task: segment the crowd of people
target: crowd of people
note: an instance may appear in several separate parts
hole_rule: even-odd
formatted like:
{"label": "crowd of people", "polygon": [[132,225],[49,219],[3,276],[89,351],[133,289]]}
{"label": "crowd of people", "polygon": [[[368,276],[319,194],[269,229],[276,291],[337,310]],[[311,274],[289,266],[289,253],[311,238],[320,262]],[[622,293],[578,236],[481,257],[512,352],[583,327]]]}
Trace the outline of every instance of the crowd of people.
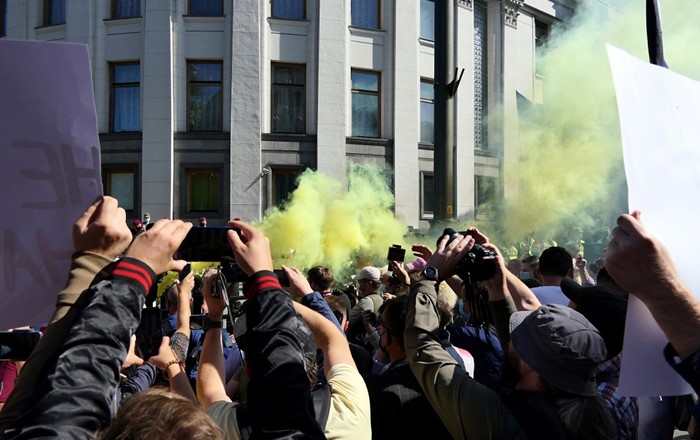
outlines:
{"label": "crowd of people", "polygon": [[[268,237],[249,224],[232,219],[227,238],[239,269],[245,274],[243,306],[234,308],[235,294],[223,271],[211,268],[197,281],[185,261],[172,259],[192,224],[164,218],[146,227],[135,224],[132,232],[116,199],[104,196],[86,210],[73,226],[74,253],[67,286],[58,294],[55,313],[27,362],[4,362],[3,373],[12,365],[14,381],[4,381],[6,401],[0,413],[0,438],[198,439],[297,438],[361,439],[378,438],[534,439],[662,439],[677,426],[695,435],[698,410],[692,398],[630,397],[619,395],[618,386],[628,297],[635,296],[647,306],[670,342],[664,351],[667,362],[698,392],[700,381],[700,304],[679,276],[666,247],[644,226],[639,213],[621,215],[611,233],[603,268],[591,273],[583,256],[554,245],[521,259],[504,258],[500,250],[478,229],[441,237],[434,246],[413,245],[414,262],[389,261],[385,269],[369,266],[358,269],[354,289],[338,289],[332,271],[321,263],[304,271],[283,265],[285,288],[273,268]],[[164,295],[159,346],[148,352],[137,337],[153,308],[149,294],[161,273],[182,270],[182,276]],[[203,296],[194,314],[205,313],[200,323],[192,325],[192,294]],[[668,412],[657,404],[671,400],[674,407]]]}

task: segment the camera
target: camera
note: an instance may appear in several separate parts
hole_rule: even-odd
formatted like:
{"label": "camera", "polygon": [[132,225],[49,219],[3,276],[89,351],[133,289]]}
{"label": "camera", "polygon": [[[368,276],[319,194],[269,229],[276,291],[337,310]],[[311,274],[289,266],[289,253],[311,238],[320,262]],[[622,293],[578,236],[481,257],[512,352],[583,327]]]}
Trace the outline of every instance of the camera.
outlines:
{"label": "camera", "polygon": [[387,261],[396,261],[403,262],[405,258],[405,254],[406,250],[401,247],[399,244],[394,244],[388,248]]}
{"label": "camera", "polygon": [[[480,245],[475,243],[471,250],[457,266],[457,274],[463,281],[467,282],[482,281],[490,279],[495,275],[497,269],[496,262],[496,253],[487,249]],[[469,234],[468,232],[458,232],[451,228],[445,228],[441,236],[448,235],[450,238],[448,243],[455,239],[457,235],[461,235],[465,236]]]}

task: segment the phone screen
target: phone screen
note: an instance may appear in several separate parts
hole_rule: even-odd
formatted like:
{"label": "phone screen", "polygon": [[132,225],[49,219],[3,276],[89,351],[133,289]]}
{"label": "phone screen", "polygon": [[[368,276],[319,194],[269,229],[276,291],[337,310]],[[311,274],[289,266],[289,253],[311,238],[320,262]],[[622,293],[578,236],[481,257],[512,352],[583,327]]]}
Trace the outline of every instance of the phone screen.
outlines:
{"label": "phone screen", "polygon": [[240,235],[240,231],[235,228],[223,227],[192,227],[183,241],[176,253],[174,258],[188,261],[211,262],[219,262],[223,260],[223,257],[233,257],[233,253],[228,241],[227,234],[229,230],[236,230]]}

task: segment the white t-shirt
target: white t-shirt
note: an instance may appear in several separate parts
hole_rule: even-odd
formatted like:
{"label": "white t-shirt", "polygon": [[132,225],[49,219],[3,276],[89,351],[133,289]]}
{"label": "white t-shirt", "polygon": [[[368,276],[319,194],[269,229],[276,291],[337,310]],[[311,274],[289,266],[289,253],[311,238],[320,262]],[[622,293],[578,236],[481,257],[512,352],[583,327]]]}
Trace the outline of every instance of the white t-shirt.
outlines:
{"label": "white t-shirt", "polygon": [[565,296],[559,286],[539,286],[531,289],[541,304],[560,304],[568,307],[570,301],[568,297]]}

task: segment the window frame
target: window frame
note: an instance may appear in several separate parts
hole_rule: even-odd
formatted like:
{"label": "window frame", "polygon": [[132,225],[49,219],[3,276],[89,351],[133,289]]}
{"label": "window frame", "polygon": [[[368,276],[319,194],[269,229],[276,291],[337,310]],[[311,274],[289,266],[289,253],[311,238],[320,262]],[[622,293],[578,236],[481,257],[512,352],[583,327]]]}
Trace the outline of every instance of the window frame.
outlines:
{"label": "window frame", "polygon": [[[202,216],[211,217],[223,217],[224,179],[224,168],[222,164],[212,163],[187,163],[181,165],[181,187],[180,194],[181,202],[180,211],[182,217],[198,217]],[[205,172],[210,171],[217,173],[217,188],[218,196],[215,210],[195,210],[191,209],[193,199],[191,197],[191,174],[197,172]]]}
{"label": "window frame", "polygon": [[117,11],[117,3],[121,0],[112,0],[111,3],[111,19],[119,20],[133,18],[141,17],[142,16],[141,7],[142,7],[141,0],[138,0],[139,3],[138,14],[136,15],[120,17],[117,17],[116,13]]}
{"label": "window frame", "polygon": [[[115,174],[133,174],[133,209],[125,209],[128,217],[135,217],[139,218],[140,214],[138,208],[140,204],[140,189],[139,180],[140,182],[139,167],[137,163],[127,163],[123,164],[102,164],[102,177],[103,191],[105,195],[113,195],[112,187],[111,176]],[[120,206],[124,207],[124,200],[117,198],[120,202]]]}
{"label": "window frame", "polygon": [[[188,59],[186,62],[186,117],[186,128],[187,132],[206,133],[214,133],[223,132],[224,128],[224,122],[223,118],[224,108],[224,71],[223,69],[224,65],[222,60],[194,60]],[[190,113],[192,108],[191,103],[192,102],[191,98],[190,87],[193,85],[211,85],[218,84],[221,89],[219,107],[220,108],[219,121],[221,128],[217,130],[193,130],[191,124]],[[196,64],[218,64],[220,68],[220,75],[221,79],[217,82],[213,81],[190,81],[190,70],[191,66]]]}
{"label": "window frame", "polygon": [[[43,26],[47,27],[65,25],[66,21],[65,13],[66,1],[64,0],[44,0],[43,5]],[[53,23],[51,20],[51,14],[52,8],[56,1],[62,1],[64,9],[63,20],[62,22]]]}
{"label": "window frame", "polygon": [[[474,178],[474,212],[476,217],[481,218],[486,217],[486,213],[482,212],[479,208],[484,204],[490,202],[496,203],[498,196],[498,178],[494,176],[479,175],[475,173]],[[487,182],[494,186],[491,188],[493,200],[480,200],[480,192],[482,192],[482,186]],[[487,191],[487,189],[483,189],[483,191]]]}
{"label": "window frame", "polygon": [[302,14],[302,18],[294,18],[275,16],[275,8],[276,0],[270,0],[271,3],[270,8],[270,18],[282,20],[291,20],[302,21],[307,19],[307,0],[297,0],[301,2]]}
{"label": "window frame", "polygon": [[[426,146],[434,146],[435,134],[435,101],[434,86],[435,82],[433,78],[421,77],[419,81],[419,103],[422,104],[424,103],[432,105],[433,113],[432,117],[433,129],[433,133],[432,140],[429,142],[423,140],[423,136],[422,127],[423,122],[422,107],[419,110],[420,123],[419,130],[419,143]],[[429,84],[433,86],[433,95],[432,99],[424,98],[422,94],[422,84]]]}
{"label": "window frame", "polygon": [[354,23],[352,17],[352,2],[356,0],[351,0],[351,6],[350,4],[351,14],[351,26],[362,29],[378,30],[382,30],[382,23],[381,6],[382,0],[373,0],[376,2],[377,14],[377,20],[376,27],[370,27],[360,26]]}
{"label": "window frame", "polygon": [[[281,174],[299,176],[309,168],[303,164],[266,164],[265,167],[269,169],[268,177],[266,181],[267,186],[266,191],[266,209],[270,209],[275,207],[279,207],[283,204],[284,200],[279,203],[280,204],[275,203],[276,196],[275,191],[275,177]],[[294,192],[299,186],[295,186],[292,190],[288,192],[288,195]]]}
{"label": "window frame", "polygon": [[[435,211],[435,185],[434,172],[430,171],[420,171],[420,189],[419,193],[420,199],[420,220],[430,220],[434,219]],[[433,186],[433,207],[432,211],[426,210],[425,195],[425,180],[432,180]]]}
{"label": "window frame", "polygon": [[[115,131],[114,121],[115,111],[114,107],[115,103],[114,97],[116,88],[129,88],[136,84],[139,90],[139,106],[140,108],[142,103],[141,94],[141,64],[139,60],[135,61],[130,61],[110,62],[109,67],[109,133],[137,133],[142,132],[142,116],[140,113],[139,124],[139,129],[134,131]],[[114,79],[114,66],[123,66],[126,65],[139,65],[139,79],[138,83],[121,83],[115,84]]]}
{"label": "window frame", "polygon": [[[351,121],[352,123],[352,115],[353,111],[352,98],[353,94],[359,94],[377,96],[377,136],[366,136],[356,135],[354,132],[354,125],[351,123],[351,137],[370,139],[382,139],[382,71],[377,71],[365,69],[351,68],[351,79],[350,83],[351,87],[351,94],[350,98],[351,110]],[[373,75],[377,76],[377,82],[378,86],[376,92],[368,90],[358,89],[354,89],[352,82],[352,74],[354,72]]]}
{"label": "window frame", "polygon": [[[420,0],[419,7],[419,39],[426,41],[435,42],[435,0]],[[421,17],[422,13],[422,9],[421,6],[425,3],[423,2],[428,2],[433,3],[432,32],[432,38],[427,38],[423,36],[423,29],[421,25],[423,21]]]}
{"label": "window frame", "polygon": [[[306,115],[307,111],[306,92],[307,73],[306,64],[300,63],[294,63],[274,62],[271,63],[271,75],[270,79],[271,89],[270,101],[271,105],[270,120],[270,132],[277,134],[288,134],[297,135],[306,134],[307,130],[306,124],[307,120]],[[301,88],[302,92],[302,132],[293,132],[275,131],[273,118],[275,114],[275,90],[280,87],[285,88]],[[302,69],[302,77],[304,81],[302,85],[292,84],[275,84],[275,67],[294,67]]]}
{"label": "window frame", "polygon": [[[224,4],[223,0],[218,0],[220,8],[220,14],[209,14],[205,15],[199,14],[192,14],[192,4],[194,0],[188,0],[187,3],[187,8],[188,16],[205,17],[220,17],[224,16]],[[211,0],[209,1],[213,1],[215,0]]]}

